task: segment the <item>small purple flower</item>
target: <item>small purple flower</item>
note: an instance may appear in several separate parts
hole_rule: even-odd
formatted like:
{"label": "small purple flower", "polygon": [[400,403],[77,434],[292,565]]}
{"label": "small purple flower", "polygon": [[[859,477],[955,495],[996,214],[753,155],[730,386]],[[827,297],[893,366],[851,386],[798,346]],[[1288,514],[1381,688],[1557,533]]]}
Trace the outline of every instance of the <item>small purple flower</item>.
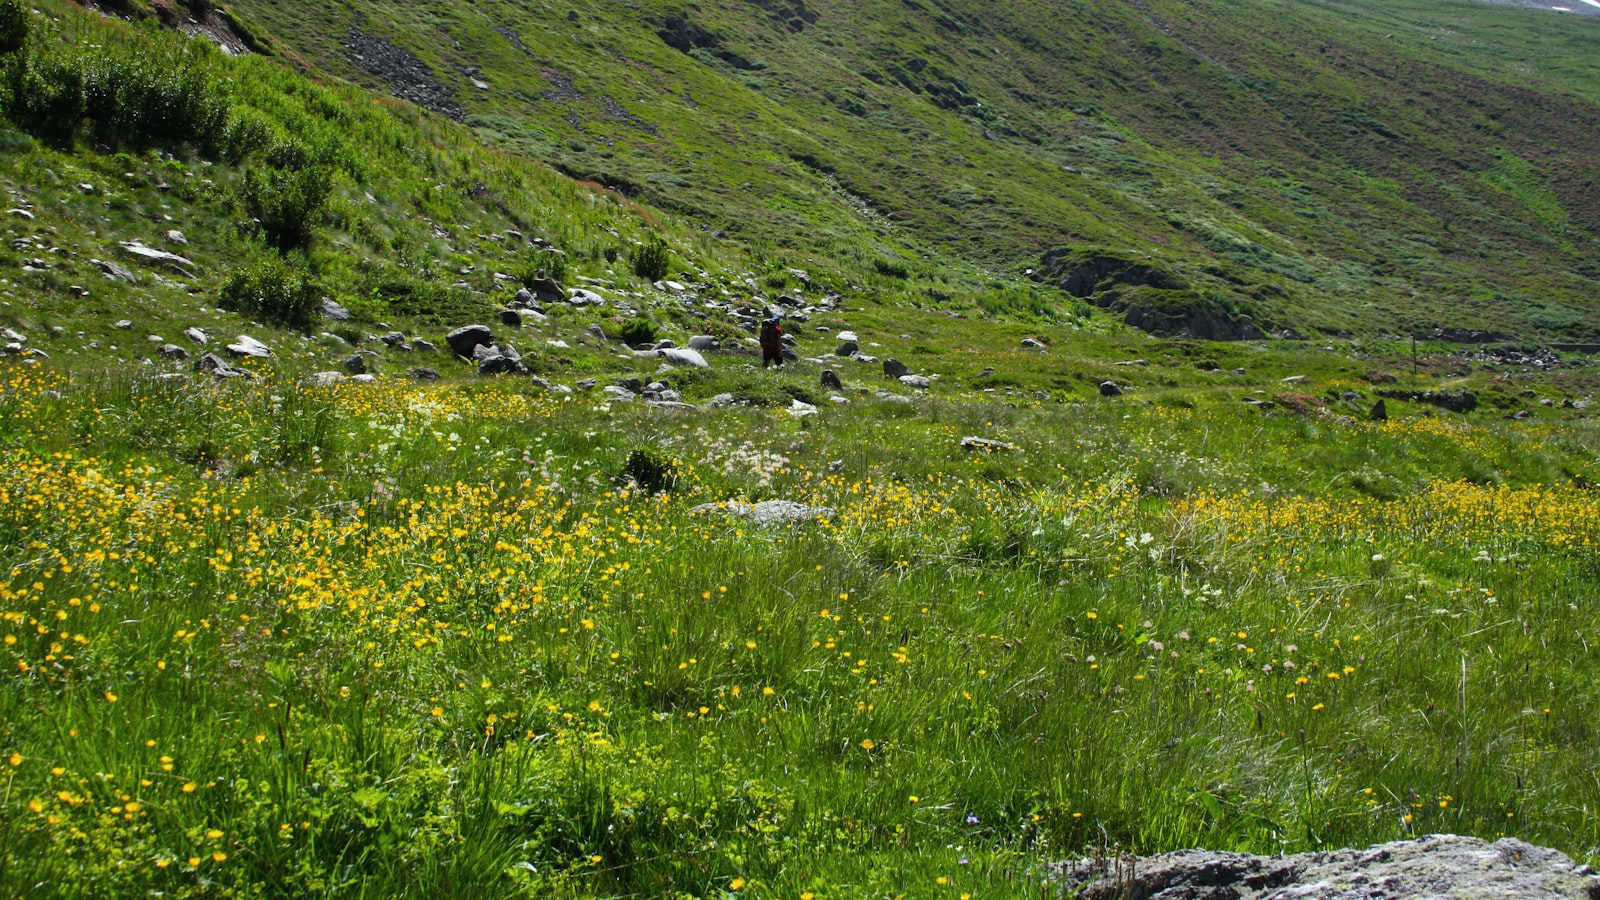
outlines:
{"label": "small purple flower", "polygon": [[980,820],[976,814],[968,813],[965,818],[966,825],[978,825]]}

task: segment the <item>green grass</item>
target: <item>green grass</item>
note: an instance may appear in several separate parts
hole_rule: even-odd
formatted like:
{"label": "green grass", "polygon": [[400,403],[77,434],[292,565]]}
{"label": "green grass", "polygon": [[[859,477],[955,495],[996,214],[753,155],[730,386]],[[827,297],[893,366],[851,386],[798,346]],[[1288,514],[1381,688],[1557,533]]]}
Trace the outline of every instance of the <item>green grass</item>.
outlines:
{"label": "green grass", "polygon": [[[1197,845],[1269,852],[1367,843],[1434,831],[1520,836],[1589,857],[1597,846],[1583,636],[1596,627],[1594,503],[1596,436],[1591,422],[1555,415],[1519,426],[1408,413],[1391,426],[1240,411],[1226,388],[1149,386],[1141,402],[1005,403],[950,385],[909,408],[861,400],[801,421],[776,408],[680,416],[581,399],[544,399],[511,382],[414,388],[397,383],[309,391],[283,382],[182,384],[7,365],[1,398],[5,668],[0,750],[9,756],[0,882],[49,890],[715,894],[738,878],[759,895],[1028,891],[1045,861],[1112,847],[1141,853]],[[768,531],[687,515],[690,506],[730,498],[792,497],[835,509],[823,524]],[[652,498],[615,480],[637,447],[677,464],[677,486]],[[969,432],[1017,443],[1020,453],[973,457],[955,446]],[[721,360],[703,389],[725,386],[743,365]]]}
{"label": "green grass", "polygon": [[[228,59],[155,30],[44,2],[31,39],[69,66],[91,66],[94,46],[160,74],[181,58],[236,140],[157,147],[88,118],[50,139],[8,99],[0,132],[0,180],[27,217],[6,212],[0,323],[49,356],[0,360],[0,893],[180,895],[1055,895],[1042,866],[1080,854],[1204,847],[1270,852],[1349,846],[1438,831],[1523,838],[1600,860],[1589,639],[1598,624],[1600,433],[1582,402],[1600,393],[1594,360],[1574,353],[1547,371],[1373,335],[1430,323],[1557,336],[1592,332],[1591,212],[1554,144],[1591,116],[1578,35],[1504,9],[1439,6],[1465,49],[1397,28],[1424,7],[1299,4],[1261,22],[1213,4],[1086,9],[1048,18],[1029,5],[818,3],[799,31],[750,8],[705,4],[693,13],[723,41],[686,56],[615,5],[355,4],[369,29],[411,46],[467,107],[466,127],[297,68],[348,75],[345,7],[240,3],[273,58]],[[1059,244],[1148,258],[1215,302],[1276,324],[1359,336],[1224,344],[1150,338],[1019,272]],[[817,309],[784,323],[804,358],[826,354],[852,329],[865,352],[937,378],[925,392],[885,379],[881,365],[827,358],[763,372],[728,309],[787,295]],[[467,321],[486,321],[564,395],[523,378],[479,379],[466,361],[380,342],[389,330],[432,341]],[[190,325],[271,344],[254,380],[212,381],[155,355]],[[1431,133],[1373,71],[1403,61],[1483,112],[1441,97],[1442,119],[1493,133],[1469,149],[1455,126]],[[511,330],[495,313],[541,267],[606,295],[602,308],[548,304],[548,319]],[[779,497],[832,509],[815,524],[768,530],[690,511],[700,504]],[[706,370],[670,370],[589,333],[722,338]],[[694,404],[728,393],[749,405],[684,412],[611,401],[582,383],[662,377]],[[1548,85],[1496,64],[1471,35],[1550,37]],[[1378,390],[1472,389],[1481,403],[1469,416],[1390,399],[1388,425],[1366,421]],[[634,267],[654,246],[693,297],[656,290]],[[306,384],[366,350],[377,384]],[[184,254],[189,272],[137,264],[126,239]],[[668,490],[644,494],[625,477],[647,458],[672,469]],[[354,311],[353,321],[304,320],[306,298],[327,295]],[[1329,50],[1290,54],[1303,22],[1328,35]],[[460,41],[490,89],[470,88],[448,35]],[[1379,152],[1387,131],[1441,155]],[[997,455],[961,450],[968,434],[1016,445]],[[842,377],[841,404],[818,384],[824,365]],[[577,182],[537,159],[633,192]],[[488,28],[512,23],[527,50]]]}

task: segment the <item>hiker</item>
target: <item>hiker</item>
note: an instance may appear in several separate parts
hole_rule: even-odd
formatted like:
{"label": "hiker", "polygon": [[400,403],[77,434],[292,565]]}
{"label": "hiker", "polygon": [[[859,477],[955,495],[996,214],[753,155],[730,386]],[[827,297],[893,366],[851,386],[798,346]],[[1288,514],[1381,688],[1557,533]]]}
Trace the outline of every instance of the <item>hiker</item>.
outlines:
{"label": "hiker", "polygon": [[784,362],[783,351],[783,331],[780,324],[780,316],[774,316],[763,321],[759,338],[763,360],[763,369],[767,368],[768,364],[772,363],[781,368]]}

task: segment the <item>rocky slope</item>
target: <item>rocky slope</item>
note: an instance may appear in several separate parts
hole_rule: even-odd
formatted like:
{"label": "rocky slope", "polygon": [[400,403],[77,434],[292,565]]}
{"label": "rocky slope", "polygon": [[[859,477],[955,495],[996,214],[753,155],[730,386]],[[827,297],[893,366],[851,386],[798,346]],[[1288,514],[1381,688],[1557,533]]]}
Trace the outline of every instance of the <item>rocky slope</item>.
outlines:
{"label": "rocky slope", "polygon": [[1273,857],[1194,850],[1135,860],[1087,860],[1059,867],[1066,890],[1083,900],[1335,900],[1360,900],[1383,897],[1478,898],[1600,898],[1600,878],[1591,867],[1576,865],[1566,854],[1507,838],[1491,843],[1480,839],[1450,835],[1432,835],[1420,839],[1388,843],[1364,850],[1341,850]]}

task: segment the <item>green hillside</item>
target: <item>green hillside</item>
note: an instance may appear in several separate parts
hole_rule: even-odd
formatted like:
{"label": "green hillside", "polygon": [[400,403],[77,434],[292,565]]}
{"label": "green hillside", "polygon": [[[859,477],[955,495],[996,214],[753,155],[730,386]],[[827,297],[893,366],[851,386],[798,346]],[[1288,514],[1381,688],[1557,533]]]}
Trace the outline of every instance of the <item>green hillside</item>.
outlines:
{"label": "green hillside", "polygon": [[[1593,637],[1600,629],[1600,376],[1597,339],[1594,21],[1475,4],[880,2],[272,2],[0,0],[0,867],[0,897],[1062,897],[1072,859],[1113,860],[1192,847],[1271,854],[1367,846],[1433,834],[1517,838],[1600,862]],[[770,370],[755,335],[780,310],[785,364]],[[1544,855],[1486,854],[1527,870]]]}
{"label": "green hillside", "polygon": [[547,2],[287,4],[246,0],[234,5],[296,61],[434,106],[497,144],[691,216],[754,246],[788,247],[857,266],[897,257],[916,274],[951,278],[969,267],[1016,279],[1054,248],[1142,258],[1167,275],[1176,292],[1152,296],[1124,284],[1096,300],[1118,310],[1216,308],[1278,330],[1374,333],[1454,326],[1520,337],[1593,335],[1600,281],[1593,259],[1600,222],[1600,189],[1593,150],[1600,114],[1592,61],[1600,54],[1600,24],[1469,2],[1182,2],[977,4],[945,0],[705,2]]}

